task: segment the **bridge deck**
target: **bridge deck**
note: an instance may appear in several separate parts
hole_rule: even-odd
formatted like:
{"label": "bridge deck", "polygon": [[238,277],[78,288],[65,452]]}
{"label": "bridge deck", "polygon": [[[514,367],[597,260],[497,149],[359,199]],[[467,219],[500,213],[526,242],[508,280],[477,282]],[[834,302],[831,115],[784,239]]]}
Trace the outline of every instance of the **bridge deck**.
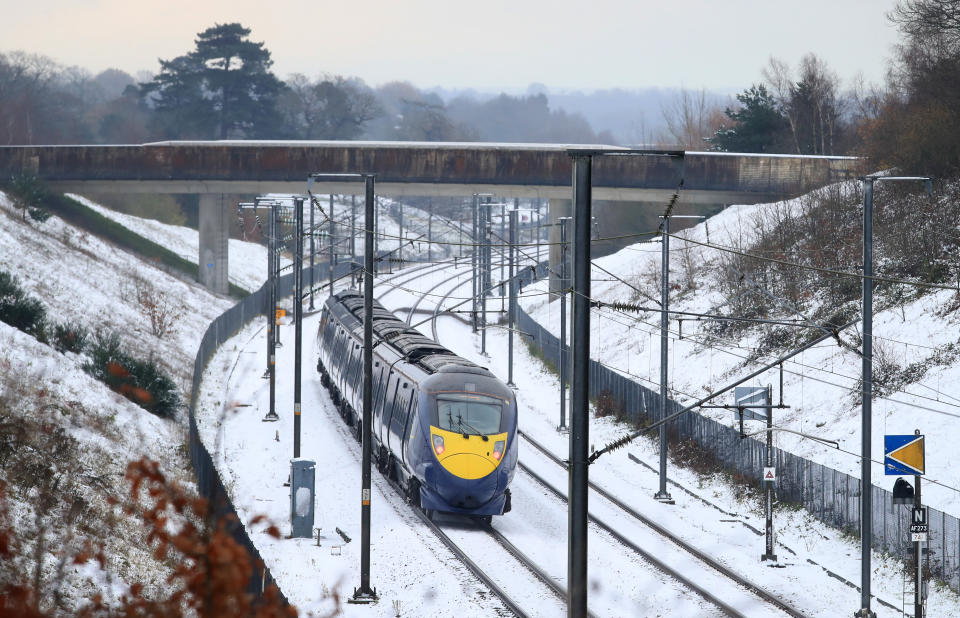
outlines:
{"label": "bridge deck", "polygon": [[[392,195],[466,195],[476,192],[493,192],[513,196],[569,199],[572,169],[569,148],[632,152],[609,146],[486,143],[210,141],[206,142],[161,142],[138,145],[0,146],[0,173],[6,177],[30,172],[44,178],[54,189],[97,192],[229,193],[304,192],[308,173],[376,172],[378,193]],[[627,200],[663,199],[676,189],[681,172],[684,179],[683,202],[757,202],[789,196],[857,174],[860,160],[852,157],[824,157],[688,152],[681,158],[662,156],[596,156],[593,175],[596,199]],[[322,189],[338,193],[358,193],[359,185],[337,184]]]}

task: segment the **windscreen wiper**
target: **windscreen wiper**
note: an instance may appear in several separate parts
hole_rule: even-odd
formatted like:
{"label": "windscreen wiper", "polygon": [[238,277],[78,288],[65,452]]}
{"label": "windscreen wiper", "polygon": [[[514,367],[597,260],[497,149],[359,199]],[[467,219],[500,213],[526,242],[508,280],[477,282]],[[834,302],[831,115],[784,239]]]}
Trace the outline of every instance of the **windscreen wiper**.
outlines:
{"label": "windscreen wiper", "polygon": [[[462,415],[458,415],[458,422],[461,427],[465,426],[475,434],[473,435],[479,435],[484,442],[489,440],[488,436],[484,435],[471,425],[463,420]],[[465,433],[462,435],[467,439],[469,439],[469,435]]]}

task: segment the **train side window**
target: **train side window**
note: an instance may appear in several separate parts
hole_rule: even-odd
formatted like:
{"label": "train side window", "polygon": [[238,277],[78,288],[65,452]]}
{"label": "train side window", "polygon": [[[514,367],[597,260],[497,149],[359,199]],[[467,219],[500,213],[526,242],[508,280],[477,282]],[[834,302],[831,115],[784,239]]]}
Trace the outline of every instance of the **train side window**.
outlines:
{"label": "train side window", "polygon": [[325,345],[329,346],[333,339],[334,335],[336,331],[336,325],[334,321],[330,320],[327,324],[324,334],[324,341]]}
{"label": "train side window", "polygon": [[347,342],[350,347],[349,352],[349,370],[345,377],[345,384],[347,387],[351,387],[355,384],[358,371],[358,366],[360,365],[359,358],[357,351],[359,345],[351,339]]}
{"label": "train side window", "polygon": [[340,350],[342,346],[344,338],[344,333],[342,329],[337,329],[332,350],[331,357],[338,360],[334,364],[338,366],[341,366],[340,360],[341,358]]}
{"label": "train side window", "polygon": [[328,370],[334,380],[339,376],[342,365],[341,356],[337,353],[341,342],[341,333],[339,329],[337,329],[334,336],[333,343],[331,347],[330,360],[330,366]]}

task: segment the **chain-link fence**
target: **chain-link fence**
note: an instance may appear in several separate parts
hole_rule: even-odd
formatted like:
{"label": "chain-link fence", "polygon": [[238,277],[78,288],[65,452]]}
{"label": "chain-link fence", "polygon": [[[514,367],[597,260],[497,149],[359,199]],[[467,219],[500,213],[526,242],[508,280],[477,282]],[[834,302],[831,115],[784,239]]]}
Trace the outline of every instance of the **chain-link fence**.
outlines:
{"label": "chain-link fence", "polygon": [[[774,459],[777,471],[776,493],[779,500],[800,504],[816,518],[833,527],[860,534],[860,479],[774,447]],[[690,411],[673,422],[669,432],[678,440],[692,440],[712,454],[725,468],[747,481],[759,483],[766,452],[765,444],[753,438],[741,439],[738,430]],[[589,398],[607,392],[617,406],[635,423],[651,422],[663,417],[659,402],[659,394],[591,359],[589,373]],[[893,505],[891,492],[872,485],[873,511],[873,547],[912,561],[912,546],[909,533],[911,506]],[[960,520],[930,507],[928,541],[930,572],[948,584],[953,591],[960,592]],[[534,336],[531,344],[544,359],[558,367],[561,352],[559,339],[518,308],[518,329]],[[668,402],[668,415],[679,411],[682,407],[672,400]]]}
{"label": "chain-link fence", "polygon": [[[260,289],[243,299],[211,322],[202,339],[195,358],[189,409],[190,454],[200,494],[209,500],[216,522],[226,522],[227,528],[235,540],[245,547],[254,565],[254,570],[247,591],[259,598],[263,591],[273,580],[258,551],[252,542],[239,518],[209,452],[199,436],[195,414],[195,408],[199,387],[205,368],[219,346],[232,337],[250,321],[265,314],[269,300],[269,288],[265,283]],[[293,272],[277,279],[277,298],[283,298],[293,293]],[[350,272],[354,265],[349,263],[335,265],[335,276],[339,277]],[[320,276],[327,273],[327,263],[314,264],[314,274],[320,281]],[[303,282],[309,279],[310,267],[303,269]]]}

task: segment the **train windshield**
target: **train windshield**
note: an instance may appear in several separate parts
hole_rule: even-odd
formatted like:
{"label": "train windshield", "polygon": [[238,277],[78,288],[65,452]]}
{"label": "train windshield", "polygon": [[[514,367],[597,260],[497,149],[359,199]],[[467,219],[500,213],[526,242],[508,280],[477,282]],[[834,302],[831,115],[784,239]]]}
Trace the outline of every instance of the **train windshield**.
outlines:
{"label": "train windshield", "polygon": [[499,433],[501,420],[502,402],[495,398],[469,393],[458,394],[446,393],[438,397],[438,426],[445,430],[468,435],[485,435]]}

